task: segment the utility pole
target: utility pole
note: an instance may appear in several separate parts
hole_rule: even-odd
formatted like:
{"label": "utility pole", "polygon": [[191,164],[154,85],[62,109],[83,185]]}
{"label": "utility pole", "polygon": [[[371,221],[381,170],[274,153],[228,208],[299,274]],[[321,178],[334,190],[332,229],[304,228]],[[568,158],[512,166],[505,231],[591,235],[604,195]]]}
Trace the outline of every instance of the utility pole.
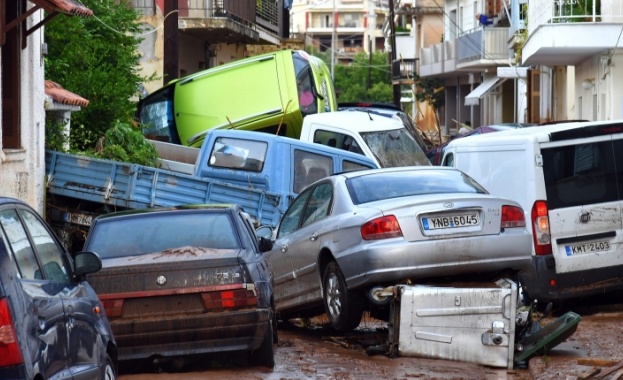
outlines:
{"label": "utility pole", "polygon": [[163,25],[164,31],[164,46],[163,69],[163,76],[164,74],[163,85],[174,79],[179,78],[179,60],[178,37],[178,1],[164,1],[164,17],[165,17]]}
{"label": "utility pole", "polygon": [[395,17],[394,2],[393,0],[389,0],[388,3],[389,8],[390,26],[390,37],[391,51],[389,55],[390,76],[393,87],[393,101],[396,106],[400,108],[401,107],[400,100],[400,86],[399,82],[394,83],[393,76],[393,63],[396,59],[396,38],[394,18]]}
{"label": "utility pole", "polygon": [[336,32],[338,17],[338,15],[336,11],[336,0],[333,0],[333,23],[332,32],[331,55],[331,74],[332,80],[335,80],[334,69],[335,61],[336,39]]}

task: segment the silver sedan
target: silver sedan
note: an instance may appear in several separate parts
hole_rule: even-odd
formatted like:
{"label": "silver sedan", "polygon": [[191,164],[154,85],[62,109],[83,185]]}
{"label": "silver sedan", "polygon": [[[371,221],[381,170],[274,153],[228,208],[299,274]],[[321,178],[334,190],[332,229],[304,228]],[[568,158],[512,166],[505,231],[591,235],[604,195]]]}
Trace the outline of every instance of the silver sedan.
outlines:
{"label": "silver sedan", "polygon": [[326,313],[334,329],[346,332],[357,327],[365,310],[387,316],[389,299],[378,290],[391,285],[453,279],[483,279],[485,275],[513,275],[531,265],[531,238],[526,228],[524,213],[518,203],[493,196],[467,175],[456,169],[443,167],[403,167],[336,174],[318,181],[308,187],[297,197],[284,215],[276,232],[273,250],[267,253],[275,281],[274,293],[277,311],[282,319]]}

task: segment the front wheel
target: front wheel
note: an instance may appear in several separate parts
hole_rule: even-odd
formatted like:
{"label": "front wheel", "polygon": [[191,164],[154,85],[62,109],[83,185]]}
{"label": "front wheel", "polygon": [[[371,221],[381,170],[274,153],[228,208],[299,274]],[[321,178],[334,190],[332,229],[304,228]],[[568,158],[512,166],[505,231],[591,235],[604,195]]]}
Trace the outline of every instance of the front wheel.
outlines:
{"label": "front wheel", "polygon": [[335,261],[328,264],[324,272],[323,279],[323,295],[326,314],[334,329],[341,332],[348,332],[354,330],[360,323],[363,313],[363,301],[360,294],[348,290],[343,274]]}
{"label": "front wheel", "polygon": [[107,353],[106,358],[104,365],[103,379],[106,380],[115,380],[116,378],[116,369],[110,356]]}

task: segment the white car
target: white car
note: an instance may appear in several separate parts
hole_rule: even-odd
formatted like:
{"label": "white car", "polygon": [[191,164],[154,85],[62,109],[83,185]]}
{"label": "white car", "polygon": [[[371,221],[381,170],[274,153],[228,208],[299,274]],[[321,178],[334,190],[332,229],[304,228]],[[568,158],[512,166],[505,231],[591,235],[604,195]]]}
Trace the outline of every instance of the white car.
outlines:
{"label": "white car", "polygon": [[334,329],[346,332],[357,327],[364,310],[387,312],[389,299],[379,296],[378,290],[399,283],[465,279],[484,279],[483,275],[515,275],[532,264],[530,251],[531,237],[526,228],[524,213],[518,203],[493,196],[467,175],[455,168],[429,167],[394,168],[360,171],[333,175],[313,183],[297,197],[284,215],[276,232],[274,247],[266,255],[275,277],[274,294],[278,314],[283,318],[314,315],[325,310]]}

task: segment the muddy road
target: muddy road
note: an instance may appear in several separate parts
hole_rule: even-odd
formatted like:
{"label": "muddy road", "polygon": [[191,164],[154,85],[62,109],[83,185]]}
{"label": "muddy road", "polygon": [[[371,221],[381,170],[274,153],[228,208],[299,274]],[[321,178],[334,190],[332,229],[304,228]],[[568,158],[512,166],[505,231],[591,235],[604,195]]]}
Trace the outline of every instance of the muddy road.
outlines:
{"label": "muddy road", "polygon": [[[517,368],[512,370],[486,367],[476,364],[452,361],[407,357],[390,358],[381,354],[374,354],[373,348],[384,343],[387,335],[386,324],[373,320],[364,320],[357,332],[344,336],[337,335],[325,325],[322,318],[279,325],[279,340],[275,353],[276,366],[273,371],[260,367],[247,367],[243,357],[232,355],[195,358],[187,358],[181,369],[175,368],[180,362],[164,363],[158,366],[144,363],[125,363],[119,376],[120,380],[175,379],[195,379],[216,378],[226,380],[255,379],[277,380],[296,379],[337,379],[341,380],[362,379],[472,379],[477,380],[577,379],[580,375],[599,370],[604,373],[623,360],[623,351],[620,347],[623,340],[623,305],[613,305],[573,310],[583,316],[577,330],[569,339],[555,348],[546,356],[531,357],[528,368]],[[603,379],[612,379],[615,371]]]}

